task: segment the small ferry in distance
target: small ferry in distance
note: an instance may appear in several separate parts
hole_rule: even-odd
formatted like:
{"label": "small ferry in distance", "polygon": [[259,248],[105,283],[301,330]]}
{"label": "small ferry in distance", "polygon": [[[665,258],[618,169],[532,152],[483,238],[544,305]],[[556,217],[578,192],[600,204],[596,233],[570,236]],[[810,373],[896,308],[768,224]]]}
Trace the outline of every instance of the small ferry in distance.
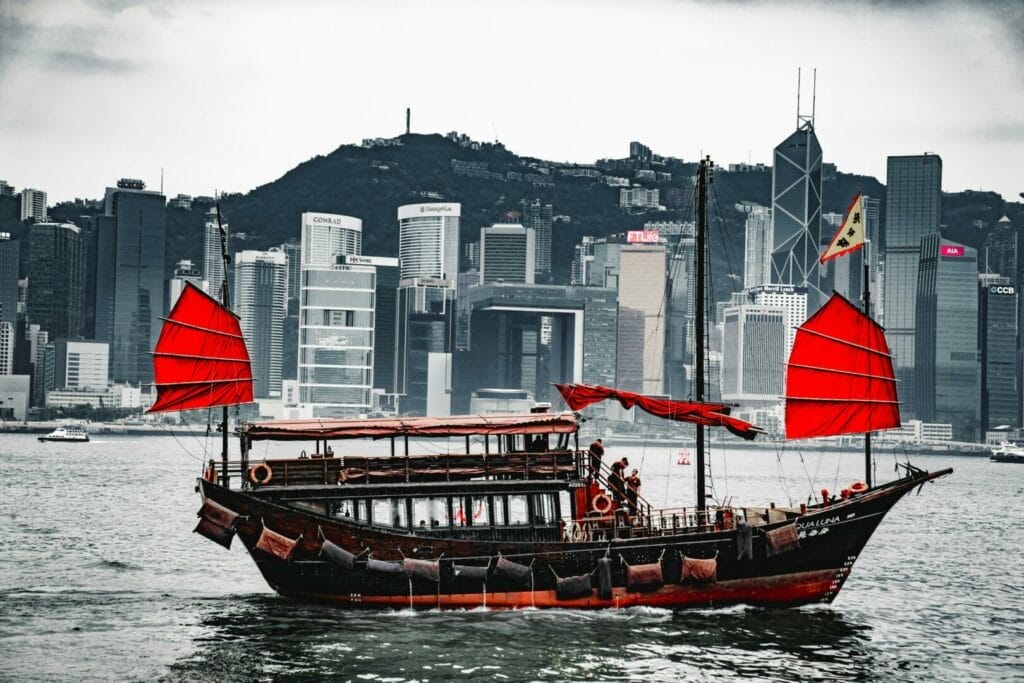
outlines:
{"label": "small ferry in distance", "polygon": [[83,426],[75,424],[59,427],[45,436],[38,437],[39,442],[89,442],[89,437],[88,433]]}
{"label": "small ferry in distance", "polygon": [[990,462],[1016,463],[1024,463],[1024,448],[1004,441],[991,450]]}

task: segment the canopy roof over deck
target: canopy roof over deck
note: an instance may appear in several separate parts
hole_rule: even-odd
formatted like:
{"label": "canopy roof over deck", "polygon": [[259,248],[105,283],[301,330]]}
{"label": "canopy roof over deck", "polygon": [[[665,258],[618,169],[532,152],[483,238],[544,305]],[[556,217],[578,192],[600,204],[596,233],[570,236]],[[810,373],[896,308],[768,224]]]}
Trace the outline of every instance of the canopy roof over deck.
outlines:
{"label": "canopy roof over deck", "polygon": [[528,413],[431,417],[350,419],[320,419],[280,420],[251,422],[245,427],[244,435],[251,440],[304,440],[321,439],[384,438],[404,436],[431,437],[486,435],[573,433],[579,429],[579,416],[572,412],[554,413]]}

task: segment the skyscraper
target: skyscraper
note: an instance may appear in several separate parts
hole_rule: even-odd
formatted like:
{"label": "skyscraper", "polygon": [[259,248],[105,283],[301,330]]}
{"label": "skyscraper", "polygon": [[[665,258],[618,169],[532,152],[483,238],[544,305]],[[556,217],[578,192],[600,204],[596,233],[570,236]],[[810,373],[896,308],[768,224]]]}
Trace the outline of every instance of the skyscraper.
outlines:
{"label": "skyscraper", "polygon": [[47,211],[47,197],[46,192],[34,189],[24,188],[20,194],[20,220],[24,220],[31,219],[40,222],[44,222],[48,220]]}
{"label": "skyscraper", "polygon": [[[167,299],[165,305],[167,313],[174,307],[184,288],[186,283],[190,282],[204,291],[208,291],[208,284],[191,260],[183,259],[178,262],[173,275],[168,282]],[[212,295],[219,300],[220,296],[215,293]]]}
{"label": "skyscraper", "polygon": [[166,225],[166,202],[163,194],[146,190],[143,181],[132,179],[121,179],[115,188],[107,188],[105,199],[105,215],[97,218],[96,339],[111,343],[111,380],[116,383],[128,382],[136,384],[152,381],[152,360],[150,354],[159,335],[161,324],[159,316],[164,310],[165,283],[164,268]]}
{"label": "skyscraper", "polygon": [[863,274],[863,258],[869,259],[869,270],[872,317],[878,322],[884,326],[884,259],[885,253],[884,234],[881,228],[880,211],[880,199],[864,195],[862,199],[862,205],[865,216],[865,231],[869,243],[859,251],[850,255],[859,257],[856,260]]}
{"label": "skyscraper", "polygon": [[298,369],[299,397],[299,417],[349,417],[370,412],[372,408],[375,274],[374,267],[344,265],[344,256],[360,253],[362,223],[360,219],[329,214],[303,213],[302,218],[302,255],[299,312]]}
{"label": "skyscraper", "polygon": [[81,335],[84,310],[85,270],[85,252],[80,228],[72,224],[46,223],[35,223],[30,229],[29,282],[27,308],[28,320],[48,332],[51,338],[75,338]]}
{"label": "skyscraper", "polygon": [[319,265],[332,267],[337,263],[337,257],[349,254],[362,254],[362,220],[349,216],[333,214],[306,212],[301,215],[301,267]]}
{"label": "skyscraper", "polygon": [[15,341],[15,328],[13,324],[4,320],[0,320],[0,376],[11,375],[14,369]]}
{"label": "skyscraper", "polygon": [[744,289],[771,283],[771,249],[772,245],[771,210],[766,207],[752,205],[749,209],[745,223],[744,277],[743,282]]}
{"label": "skyscraper", "polygon": [[407,415],[449,414],[450,410],[455,329],[455,290],[446,279],[416,277],[402,280],[397,295],[397,319],[394,391],[402,396],[399,405],[400,412]]}
{"label": "skyscraper", "polygon": [[99,391],[107,389],[109,372],[109,345],[104,342],[58,339],[54,342],[55,362],[53,387],[60,389],[87,390]]}
{"label": "skyscraper", "polygon": [[401,275],[403,279],[417,277],[436,278],[448,280],[455,286],[459,265],[459,246],[461,205],[457,203],[427,203],[398,206],[399,238],[399,255],[401,262]]}
{"label": "skyscraper", "polygon": [[[667,259],[665,247],[661,245],[626,245],[621,248],[619,255],[618,301],[621,309],[632,309],[639,312],[643,320],[642,336],[643,352],[642,393],[661,394],[664,389],[663,384],[665,360],[665,306]],[[624,342],[620,328],[620,345]]]}
{"label": "skyscraper", "polygon": [[979,317],[978,324],[979,340],[978,345],[981,365],[980,380],[980,423],[981,437],[988,430],[1001,426],[1020,427],[1021,389],[1018,385],[1019,363],[1016,346],[1019,329],[1018,308],[1018,291],[1008,277],[979,275]]}
{"label": "skyscraper", "polygon": [[939,231],[941,216],[941,187],[942,161],[938,155],[927,154],[918,156],[894,156],[887,159],[887,191],[885,237],[885,282],[884,319],[900,393],[903,398],[904,418],[925,419],[915,413],[915,337],[917,293],[919,284],[918,269],[922,237]]}
{"label": "skyscraper", "polygon": [[206,290],[210,295],[219,300],[221,296],[222,288],[226,277],[225,266],[223,258],[221,228],[224,232],[223,244],[228,246],[228,224],[221,215],[221,221],[218,225],[218,207],[214,206],[209,209],[205,215],[204,234],[204,254],[202,275],[207,284]]}
{"label": "skyscraper", "polygon": [[574,256],[571,268],[570,279],[570,285],[575,286],[580,286],[588,284],[591,267],[594,259],[593,252],[594,238],[591,236],[583,236],[580,243],[574,247]]}
{"label": "skyscraper", "polygon": [[723,340],[721,379],[721,400],[747,403],[778,403],[783,390],[783,369],[786,358],[786,310],[780,307],[745,303],[726,307],[724,311]]}
{"label": "skyscraper", "polygon": [[960,440],[972,440],[976,437],[978,400],[978,285],[977,254],[975,249],[941,238],[937,232],[921,239],[916,307],[915,374],[916,418],[926,422],[950,422],[954,433]]}
{"label": "skyscraper", "polygon": [[258,398],[277,398],[281,396],[281,375],[283,340],[283,324],[286,312],[287,278],[287,258],[282,250],[274,248],[268,251],[247,250],[237,253],[234,260],[234,309],[240,318],[240,325],[252,362],[254,396]]}
{"label": "skyscraper", "polygon": [[775,148],[773,156],[772,195],[772,222],[771,283],[804,287],[808,289],[809,309],[812,313],[824,302],[825,296],[819,286],[818,261],[821,249],[821,196],[822,150],[814,130],[813,118],[799,117],[798,129]]}
{"label": "skyscraper", "polygon": [[301,264],[301,243],[293,239],[280,245],[281,250],[285,253],[288,265],[288,315],[296,315],[298,302]]}
{"label": "skyscraper", "polygon": [[521,204],[521,220],[524,227],[533,229],[535,237],[535,255],[534,259],[535,275],[534,281],[540,283],[546,283],[550,281],[552,267],[551,256],[552,227],[553,219],[553,207],[551,203],[543,204],[539,198],[532,201],[523,200]]}
{"label": "skyscraper", "polygon": [[10,233],[0,232],[0,322],[7,322],[14,326],[17,321],[18,281],[18,276],[20,261],[20,241],[10,239]]}
{"label": "skyscraper", "polygon": [[480,229],[480,284],[495,282],[523,283],[533,284],[536,270],[534,262],[535,253],[535,231],[531,228],[518,224],[496,224]]}
{"label": "skyscraper", "polygon": [[[743,291],[747,301],[760,306],[781,308],[786,313],[785,326],[784,359],[788,359],[794,341],[797,328],[808,318],[809,311],[808,296],[807,290],[798,287],[778,285],[766,285]],[[784,369],[781,365],[777,368],[780,376]]]}
{"label": "skyscraper", "polygon": [[400,282],[399,258],[352,255],[344,256],[344,263],[348,265],[371,266],[376,270],[374,306],[374,389],[382,389],[386,395],[395,393],[396,322],[397,310],[397,293]]}
{"label": "skyscraper", "polygon": [[983,251],[979,265],[979,272],[998,274],[1010,279],[1010,285],[1019,286],[1018,277],[1020,265],[1020,256],[1021,242],[1019,234],[1008,217],[1004,215],[985,239]]}

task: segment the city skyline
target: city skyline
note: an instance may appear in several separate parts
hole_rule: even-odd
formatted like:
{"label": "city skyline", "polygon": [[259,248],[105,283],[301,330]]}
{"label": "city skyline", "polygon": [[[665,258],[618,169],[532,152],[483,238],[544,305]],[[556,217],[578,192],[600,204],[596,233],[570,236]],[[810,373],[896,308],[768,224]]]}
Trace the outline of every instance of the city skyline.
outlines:
{"label": "city skyline", "polygon": [[[626,140],[639,139],[662,153],[692,160],[707,150],[723,161],[770,161],[773,144],[796,120],[796,69],[803,67],[803,109],[812,96],[812,68],[817,68],[816,127],[827,143],[825,160],[849,171],[882,178],[886,155],[936,151],[947,161],[943,190],[990,189],[1013,201],[1023,188],[1012,162],[1024,153],[1024,129],[1012,113],[1023,108],[1024,6],[928,2],[911,5],[845,2],[822,9],[810,3],[752,3],[648,2],[629,6],[628,21],[646,29],[621,39],[622,9],[609,4],[530,5],[511,13],[503,3],[485,6],[392,4],[404,21],[388,21],[380,8],[312,4],[289,8],[289,21],[281,22],[271,6],[253,6],[241,14],[230,4],[85,2],[60,4],[22,1],[0,8],[0,147],[14,163],[0,171],[9,182],[47,192],[53,203],[95,193],[95,178],[136,175],[156,189],[163,168],[166,193],[211,194],[216,190],[245,191],[270,181],[300,162],[366,136],[392,135],[404,130],[405,107],[412,107],[412,131],[463,130],[476,139],[498,139],[519,154],[582,162],[613,155]],[[491,34],[474,29],[500,18],[509,36],[527,33],[551,48],[540,54],[466,61],[466,54],[489,54]],[[349,53],[378,54],[374,46],[398,40],[418,55],[416,69],[385,55],[355,69],[331,47],[341,36]],[[636,72],[632,60],[606,57],[584,64],[579,52],[615,44],[617,53],[646,57],[650,67]],[[658,108],[639,108],[637,96],[619,96],[607,86],[628,74],[632,92],[658,99]],[[82,106],[62,109],[31,93],[55,92]],[[766,51],[765,39],[784,34],[792,48]],[[295,126],[295,101],[317,102],[302,112],[303,125]],[[437,74],[449,76],[449,96],[438,96]],[[699,106],[688,106],[681,93],[702,92]],[[508,98],[509,86],[532,91],[529,98]],[[685,90],[665,88],[667,77],[690,83]],[[436,41],[436,32],[447,30],[459,40]],[[471,95],[457,92],[463,82],[475,82]],[[90,164],[53,163],[85,157]],[[700,68],[714,54],[715,69]],[[862,91],[864,107],[849,95]],[[268,93],[280,104],[266,107]]]}

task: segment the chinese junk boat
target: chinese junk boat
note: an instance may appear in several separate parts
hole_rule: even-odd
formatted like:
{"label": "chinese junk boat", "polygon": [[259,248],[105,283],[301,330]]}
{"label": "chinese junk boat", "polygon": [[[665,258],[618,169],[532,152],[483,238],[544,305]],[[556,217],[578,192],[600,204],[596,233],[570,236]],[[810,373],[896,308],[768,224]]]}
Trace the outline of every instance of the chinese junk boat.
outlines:
{"label": "chinese junk boat", "polygon": [[[239,430],[240,456],[229,461],[226,445],[219,463],[210,463],[196,487],[203,499],[196,532],[228,548],[237,535],[270,586],[283,596],[353,607],[475,608],[563,607],[572,608],[721,606],[738,603],[785,606],[834,600],[854,562],[885,514],[905,493],[952,470],[931,473],[906,465],[900,479],[872,486],[870,473],[835,497],[823,491],[820,502],[795,508],[710,505],[705,492],[705,430],[719,426],[750,440],[761,430],[729,415],[729,406],[704,401],[703,358],[697,357],[694,402],[673,401],[586,384],[555,385],[572,411],[609,398],[664,418],[695,424],[696,506],[658,510],[639,497],[634,504],[617,502],[607,468],[580,445],[578,411],[437,417],[252,421]],[[877,430],[900,426],[892,365],[882,328],[849,301],[836,295],[798,330],[787,370],[787,431],[794,438]],[[156,351],[158,411],[251,401],[251,377],[237,319],[222,305],[189,284],[170,315]],[[698,254],[705,248],[704,200],[711,163],[704,160],[698,180]],[[280,441],[290,457],[268,457],[258,441]],[[703,339],[703,296],[698,293],[696,339]],[[432,455],[410,452],[410,441],[433,444]],[[697,283],[703,283],[703,258],[697,258]]]}

